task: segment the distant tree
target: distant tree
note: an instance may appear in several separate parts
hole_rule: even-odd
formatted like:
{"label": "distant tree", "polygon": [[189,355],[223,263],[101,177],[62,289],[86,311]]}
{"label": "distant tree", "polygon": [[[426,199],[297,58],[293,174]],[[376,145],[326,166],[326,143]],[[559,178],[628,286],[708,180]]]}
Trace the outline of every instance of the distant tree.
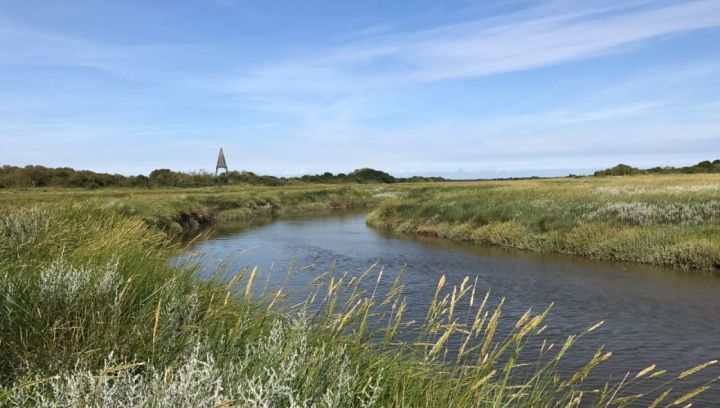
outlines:
{"label": "distant tree", "polygon": [[712,163],[711,162],[706,160],[707,161],[702,161],[697,164],[697,166],[702,167],[708,168],[712,167]]}
{"label": "distant tree", "polygon": [[24,172],[28,180],[29,184],[33,187],[37,187],[46,186],[50,178],[46,168],[42,166],[26,166]]}
{"label": "distant tree", "polygon": [[618,165],[609,169],[604,170],[595,172],[594,175],[599,176],[619,176],[637,174],[642,172],[639,169],[625,164],[618,164]]}
{"label": "distant tree", "polygon": [[176,186],[178,179],[177,175],[172,171],[168,169],[158,169],[152,171],[149,176],[150,183],[157,186]]}
{"label": "distant tree", "polygon": [[137,175],[139,176],[131,176],[128,181],[127,185],[134,187],[145,187],[149,186],[150,182],[150,180],[147,176],[141,175]]}
{"label": "distant tree", "polygon": [[354,178],[357,182],[364,183],[374,182],[385,183],[394,183],[397,181],[394,177],[389,174],[385,172],[369,168],[361,168],[363,169],[358,169],[350,173],[348,176]]}
{"label": "distant tree", "polygon": [[655,167],[642,170],[627,165],[621,164],[612,168],[595,172],[596,176],[618,175],[645,174],[664,174],[683,173],[687,174],[704,173],[720,173],[720,160],[715,160],[711,162],[706,160],[691,166],[681,167],[676,168],[668,166],[664,167]]}

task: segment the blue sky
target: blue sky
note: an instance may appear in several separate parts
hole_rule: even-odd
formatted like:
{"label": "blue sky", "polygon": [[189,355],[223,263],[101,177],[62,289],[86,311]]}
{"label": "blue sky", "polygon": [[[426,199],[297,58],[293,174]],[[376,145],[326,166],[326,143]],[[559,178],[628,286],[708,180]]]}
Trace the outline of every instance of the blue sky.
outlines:
{"label": "blue sky", "polygon": [[415,174],[460,177],[581,174],[623,162],[639,166],[682,165],[720,157],[720,0],[627,0],[345,1],[156,0],[92,1],[1,0],[0,7],[0,164],[37,164],[133,174],[164,168],[188,171],[213,168],[218,148],[223,146],[231,169],[278,175],[349,171],[361,167],[380,168],[399,176]]}

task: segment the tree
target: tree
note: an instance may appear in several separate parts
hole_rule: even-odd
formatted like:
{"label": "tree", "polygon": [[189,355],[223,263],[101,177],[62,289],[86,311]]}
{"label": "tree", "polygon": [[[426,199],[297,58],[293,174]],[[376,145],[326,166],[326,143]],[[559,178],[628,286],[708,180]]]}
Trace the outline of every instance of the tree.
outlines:
{"label": "tree", "polygon": [[629,175],[641,173],[640,169],[624,164],[618,164],[618,165],[609,169],[598,171],[594,173],[597,176],[616,176]]}
{"label": "tree", "polygon": [[151,184],[159,186],[176,186],[178,179],[177,175],[172,171],[168,169],[158,169],[151,172],[149,177]]}

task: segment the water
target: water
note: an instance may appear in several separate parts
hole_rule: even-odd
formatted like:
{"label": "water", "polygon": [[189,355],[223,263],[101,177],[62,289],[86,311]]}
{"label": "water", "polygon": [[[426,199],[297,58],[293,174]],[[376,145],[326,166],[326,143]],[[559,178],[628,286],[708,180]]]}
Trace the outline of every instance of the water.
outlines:
{"label": "water", "polygon": [[[695,365],[720,357],[720,277],[625,263],[619,264],[590,261],[562,255],[546,255],[389,233],[366,227],[364,213],[336,212],[328,215],[284,219],[219,229],[211,238],[192,247],[190,253],[201,254],[201,273],[208,274],[215,270],[220,262],[226,261],[233,271],[247,265],[261,267],[256,283],[268,290],[281,286],[293,292],[296,299],[305,298],[310,280],[337,262],[337,274],[346,271],[359,275],[375,262],[384,268],[384,281],[388,286],[393,276],[404,269],[405,294],[408,302],[407,319],[422,320],[440,277],[445,273],[449,285],[460,283],[465,276],[478,277],[478,288],[490,290],[493,301],[506,297],[502,320],[512,325],[531,305],[537,312],[554,302],[543,337],[559,345],[566,335],[579,332],[596,322],[606,322],[601,328],[581,340],[563,366],[568,372],[582,366],[601,344],[614,353],[613,357],[597,369],[589,384],[594,385],[611,377],[618,380],[627,372],[634,373],[652,364],[676,374]],[[695,406],[717,406],[720,399],[720,385],[716,385],[695,401]],[[715,376],[720,375],[720,367],[707,368],[705,374],[673,388],[688,390]],[[288,266],[292,261],[295,269],[308,265],[314,265],[284,281]]]}

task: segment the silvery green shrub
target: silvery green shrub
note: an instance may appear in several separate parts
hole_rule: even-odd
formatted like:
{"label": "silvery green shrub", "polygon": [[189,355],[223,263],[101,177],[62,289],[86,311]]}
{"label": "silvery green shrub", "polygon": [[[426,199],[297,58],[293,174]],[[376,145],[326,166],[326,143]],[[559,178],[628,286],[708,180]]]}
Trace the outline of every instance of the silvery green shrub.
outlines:
{"label": "silvery green shrub", "polygon": [[289,322],[277,321],[268,334],[245,348],[234,361],[220,365],[200,340],[188,353],[187,357],[176,367],[164,370],[138,364],[125,364],[109,356],[102,370],[92,370],[80,368],[37,380],[39,384],[27,387],[19,386],[13,389],[6,402],[18,406],[63,407],[158,407],[166,408],[231,406],[246,407],[339,407],[350,406],[371,407],[375,405],[380,392],[380,375],[358,386],[358,368],[354,367],[343,348],[309,344],[307,320],[302,317]]}

